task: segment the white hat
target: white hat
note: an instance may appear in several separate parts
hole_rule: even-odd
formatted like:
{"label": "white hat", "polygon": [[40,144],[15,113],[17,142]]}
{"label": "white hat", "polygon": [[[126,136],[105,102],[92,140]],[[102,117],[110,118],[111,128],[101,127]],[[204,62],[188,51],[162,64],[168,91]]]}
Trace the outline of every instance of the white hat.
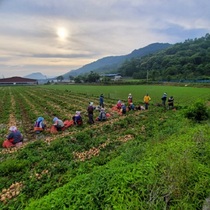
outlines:
{"label": "white hat", "polygon": [[76,111],[76,114],[79,115],[80,115],[80,111]]}
{"label": "white hat", "polygon": [[93,102],[90,102],[90,105],[93,105]]}
{"label": "white hat", "polygon": [[131,93],[128,94],[131,95]]}
{"label": "white hat", "polygon": [[16,131],[17,129],[17,127],[16,126],[12,126],[8,129],[11,131]]}

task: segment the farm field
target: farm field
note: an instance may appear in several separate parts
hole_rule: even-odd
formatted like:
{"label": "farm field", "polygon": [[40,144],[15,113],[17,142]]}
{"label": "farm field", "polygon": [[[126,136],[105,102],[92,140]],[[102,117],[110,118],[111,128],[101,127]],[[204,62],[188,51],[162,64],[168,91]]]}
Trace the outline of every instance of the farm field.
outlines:
{"label": "farm field", "polygon": [[172,86],[138,85],[128,85],[106,86],[101,86],[79,85],[51,85],[49,86],[43,86],[44,88],[71,91],[74,93],[82,93],[88,96],[95,96],[97,101],[100,94],[103,93],[105,98],[109,98],[117,100],[124,100],[126,103],[129,92],[130,94],[131,92],[134,99],[134,104],[142,103],[144,95],[148,93],[152,99],[151,104],[161,103],[160,99],[165,91],[169,97],[174,95],[176,105],[180,105],[184,106],[200,98],[200,99],[209,100],[210,98],[210,93],[209,88],[202,88],[188,87],[182,86],[184,87]]}
{"label": "farm field", "polygon": [[[198,99],[202,99],[208,108],[210,101],[210,92],[208,88],[179,87],[165,86],[119,86],[51,85],[32,87],[0,87],[0,140],[1,146],[8,133],[8,128],[15,124],[24,135],[24,144],[21,148],[0,149],[0,209],[93,209],[201,209],[206,198],[210,197],[210,137],[209,120],[200,123],[194,122],[184,117],[183,112]],[[54,114],[61,119],[71,119],[77,109],[81,111],[84,122],[83,126],[79,127],[73,126],[57,134],[51,134],[47,132],[38,135],[33,132],[33,125],[38,116],[44,117],[49,128],[52,124]],[[152,99],[148,111],[131,111],[122,116],[111,108],[120,100],[127,102],[128,93],[133,93],[134,103],[143,105],[143,97],[148,92]],[[87,123],[86,109],[91,100],[97,107],[100,93],[105,95],[104,99],[106,111],[112,116],[105,122],[96,122],[93,126]],[[176,110],[168,110],[156,105],[162,102],[160,98],[165,91],[169,96],[174,95]],[[94,119],[99,115],[95,110]]]}

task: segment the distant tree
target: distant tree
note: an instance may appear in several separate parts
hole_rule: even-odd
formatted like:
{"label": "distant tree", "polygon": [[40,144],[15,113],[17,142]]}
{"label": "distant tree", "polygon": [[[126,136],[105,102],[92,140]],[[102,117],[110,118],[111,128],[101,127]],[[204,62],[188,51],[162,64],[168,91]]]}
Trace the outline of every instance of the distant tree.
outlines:
{"label": "distant tree", "polygon": [[63,78],[64,79],[62,75],[60,76],[59,76],[55,79],[58,79],[56,80],[62,82]]}
{"label": "distant tree", "polygon": [[147,72],[143,71],[139,72],[137,72],[133,73],[133,79],[145,79],[147,76]]}
{"label": "distant tree", "polygon": [[169,83],[171,80],[171,76],[169,75],[167,75],[167,78],[166,78]]}
{"label": "distant tree", "polygon": [[109,77],[102,77],[101,82],[105,84],[109,83],[111,80]]}
{"label": "distant tree", "polygon": [[80,75],[74,78],[75,83],[81,83],[82,81],[82,77]]}
{"label": "distant tree", "polygon": [[87,75],[87,81],[91,83],[96,82],[99,80],[100,76],[98,73],[91,71],[90,74]]}
{"label": "distant tree", "polygon": [[69,78],[70,82],[72,80],[74,80],[74,76],[70,75]]}
{"label": "distant tree", "polygon": [[72,75],[71,75],[69,75],[69,80],[70,82],[75,79],[74,78]]}
{"label": "distant tree", "polygon": [[151,72],[151,74],[152,80],[155,81],[159,75],[159,72],[154,70]]}

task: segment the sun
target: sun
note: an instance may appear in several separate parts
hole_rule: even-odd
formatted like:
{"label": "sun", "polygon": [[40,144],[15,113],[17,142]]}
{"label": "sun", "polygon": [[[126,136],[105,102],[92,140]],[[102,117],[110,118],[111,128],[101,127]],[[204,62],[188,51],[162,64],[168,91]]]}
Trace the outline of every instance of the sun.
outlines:
{"label": "sun", "polygon": [[64,40],[67,38],[68,34],[67,30],[65,30],[67,29],[63,27],[59,27],[58,29],[57,27],[57,34],[59,38],[59,39]]}

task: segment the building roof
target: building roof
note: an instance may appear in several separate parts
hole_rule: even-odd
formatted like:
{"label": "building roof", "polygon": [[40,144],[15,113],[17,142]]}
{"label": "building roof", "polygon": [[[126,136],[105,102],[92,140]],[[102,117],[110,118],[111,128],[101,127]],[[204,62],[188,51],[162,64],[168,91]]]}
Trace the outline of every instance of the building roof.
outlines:
{"label": "building roof", "polygon": [[34,79],[32,79],[24,78],[20,77],[9,77],[11,78],[6,78],[0,79],[0,83],[34,83],[38,81]]}
{"label": "building roof", "polygon": [[118,73],[114,73],[116,74],[112,73],[114,74],[109,73],[111,74],[103,74],[102,76],[109,77],[122,76]]}

